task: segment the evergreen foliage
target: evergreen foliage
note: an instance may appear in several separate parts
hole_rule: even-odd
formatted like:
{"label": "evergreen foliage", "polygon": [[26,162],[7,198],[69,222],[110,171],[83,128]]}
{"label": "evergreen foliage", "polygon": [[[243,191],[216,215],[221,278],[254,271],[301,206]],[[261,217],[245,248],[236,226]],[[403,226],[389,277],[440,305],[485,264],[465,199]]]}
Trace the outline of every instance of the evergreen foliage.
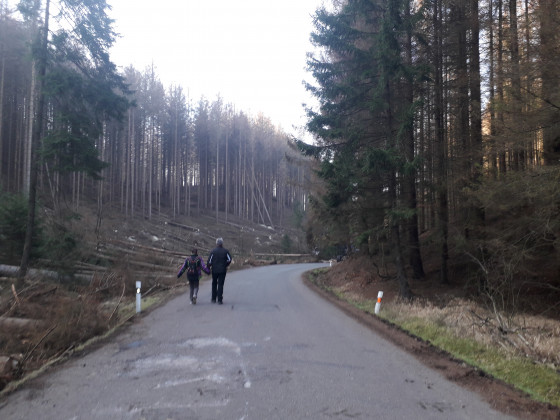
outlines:
{"label": "evergreen foliage", "polygon": [[[394,252],[402,253],[400,242],[400,227],[416,212],[400,196],[405,188],[402,184],[404,176],[415,172],[415,164],[405,158],[405,144],[411,131],[415,104],[406,98],[406,83],[411,84],[419,70],[403,61],[403,40],[412,21],[405,13],[408,2],[392,0],[387,2],[353,1],[346,3],[336,12],[320,9],[315,16],[315,31],[311,40],[325,53],[320,58],[310,56],[308,66],[318,86],[308,85],[309,90],[319,99],[320,107],[318,111],[308,110],[308,129],[318,137],[319,147],[312,152],[322,160],[318,175],[327,183],[326,192],[323,196],[323,211],[330,212],[338,224],[345,223],[346,231],[339,241],[343,243],[367,242],[365,237],[375,230],[385,230],[384,236],[391,237]],[[402,294],[408,295],[407,280],[401,278]],[[313,150],[300,144],[307,154]]]}
{"label": "evergreen foliage", "polygon": [[292,248],[292,241],[290,237],[286,234],[282,237],[282,248],[284,253],[290,253]]}
{"label": "evergreen foliage", "polygon": [[[103,139],[103,125],[112,117],[120,117],[129,105],[121,95],[127,91],[123,77],[117,73],[116,67],[109,58],[109,50],[115,39],[111,19],[107,16],[108,4],[103,0],[61,0],[58,4],[58,14],[51,16],[51,1],[46,0],[43,10],[43,1],[22,0],[17,7],[32,32],[31,54],[33,61],[32,80],[30,96],[31,125],[28,148],[29,152],[28,191],[28,213],[25,241],[18,275],[23,278],[29,266],[35,226],[38,180],[42,157],[56,170],[63,173],[81,171],[99,180],[103,163],[98,156],[97,142]],[[56,21],[56,25],[50,26],[51,20]]]}
{"label": "evergreen foliage", "polygon": [[[419,234],[429,237],[430,257],[437,248],[441,283],[451,282],[448,260],[453,256],[453,265],[467,266],[466,276],[485,278],[485,290],[496,303],[503,292],[489,283],[489,279],[503,279],[518,288],[542,257],[555,262],[544,265],[547,277],[558,271],[558,232],[553,213],[556,191],[553,172],[542,171],[541,166],[557,166],[558,125],[553,116],[558,114],[558,65],[560,61],[558,35],[560,3],[547,1],[524,2],[522,15],[519,2],[473,2],[394,0],[349,0],[316,10],[312,40],[320,52],[308,55],[308,68],[315,82],[306,86],[319,101],[318,109],[308,109],[308,130],[316,136],[315,145],[294,141],[304,155],[316,158],[316,174],[324,183],[311,193],[310,204],[314,215],[308,218],[307,236],[314,246],[325,249],[341,244],[357,245],[374,257],[381,248],[391,250],[393,272],[405,297],[410,294],[406,278],[422,279],[424,273]],[[531,194],[528,187],[536,178],[542,182]],[[487,63],[487,71],[481,73],[481,63]],[[489,41],[485,47],[479,43],[482,39]],[[517,228],[504,227],[512,222]]]}
{"label": "evergreen foliage", "polygon": [[[24,246],[27,223],[28,204],[26,199],[22,194],[0,193],[0,259],[3,263],[10,264],[18,264]],[[41,243],[40,236],[42,231],[40,223],[38,223],[35,232],[34,247],[33,252],[36,257]]]}
{"label": "evergreen foliage", "polygon": [[[262,115],[254,117],[236,109],[219,97],[212,101],[202,98],[196,105],[180,86],[164,87],[153,66],[139,71],[131,66],[118,73],[107,52],[115,38],[106,2],[69,0],[58,2],[23,0],[19,5],[22,21],[15,12],[3,11],[0,17],[0,169],[3,191],[29,193],[27,233],[33,231],[37,199],[43,199],[47,247],[42,248],[43,255],[59,265],[66,259],[78,258],[81,247],[65,212],[79,212],[82,206],[97,205],[97,234],[106,206],[120,207],[124,217],[152,217],[153,213],[172,209],[173,216],[211,214],[227,220],[228,215],[275,227],[303,220],[303,208],[307,200],[305,185],[308,170],[303,159],[292,155],[287,144],[287,135]],[[20,276],[30,264],[29,258],[22,258]]]}
{"label": "evergreen foliage", "polygon": [[60,15],[55,17],[58,21],[72,22],[71,29],[66,29],[64,24],[54,34],[49,45],[49,57],[43,92],[53,109],[52,123],[44,136],[42,156],[52,164],[53,169],[63,172],[83,172],[99,180],[101,171],[107,165],[99,159],[98,139],[103,136],[103,127],[110,118],[121,120],[130,103],[123,95],[129,92],[123,78],[117,71],[116,66],[111,62],[108,52],[114,41],[116,36],[111,26],[111,22],[106,13],[108,6],[105,1],[81,0],[67,0],[61,2]]}
{"label": "evergreen foliage", "polygon": [[72,224],[67,220],[62,219],[59,217],[48,222],[50,223],[45,223],[42,243],[40,250],[42,257],[48,261],[47,264],[58,271],[73,272],[76,270],[75,262],[80,259],[80,240],[78,235],[70,227]]}

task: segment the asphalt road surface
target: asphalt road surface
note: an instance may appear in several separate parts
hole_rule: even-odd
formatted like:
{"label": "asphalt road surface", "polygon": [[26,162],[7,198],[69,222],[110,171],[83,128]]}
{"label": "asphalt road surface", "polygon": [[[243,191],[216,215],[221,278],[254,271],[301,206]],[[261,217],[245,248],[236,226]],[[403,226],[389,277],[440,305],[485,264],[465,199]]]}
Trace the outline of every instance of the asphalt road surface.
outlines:
{"label": "asphalt road surface", "polygon": [[73,359],[33,381],[0,402],[0,420],[18,419],[234,419],[238,420],[295,419],[500,419],[508,417],[491,409],[478,395],[463,389],[422,365],[413,357],[387,342],[316,295],[302,283],[301,274],[320,264],[269,266],[227,273],[223,305],[210,304],[210,281],[202,282],[198,305],[189,305],[188,293],[145,315],[101,347],[81,357]]}

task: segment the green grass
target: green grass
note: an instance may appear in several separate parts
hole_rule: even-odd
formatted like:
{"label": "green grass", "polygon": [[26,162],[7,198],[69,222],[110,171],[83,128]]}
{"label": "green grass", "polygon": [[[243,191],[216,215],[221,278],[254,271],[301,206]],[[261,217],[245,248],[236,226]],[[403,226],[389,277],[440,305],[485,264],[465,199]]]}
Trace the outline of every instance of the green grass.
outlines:
{"label": "green grass", "polygon": [[[456,358],[462,360],[470,365],[478,368],[486,373],[511,385],[529,394],[536,400],[560,406],[560,376],[555,370],[543,365],[534,362],[528,358],[511,356],[499,347],[486,346],[473,340],[458,337],[447,328],[431,324],[420,318],[411,318],[395,323],[405,330],[447,352]],[[392,323],[392,318],[385,318]]]}

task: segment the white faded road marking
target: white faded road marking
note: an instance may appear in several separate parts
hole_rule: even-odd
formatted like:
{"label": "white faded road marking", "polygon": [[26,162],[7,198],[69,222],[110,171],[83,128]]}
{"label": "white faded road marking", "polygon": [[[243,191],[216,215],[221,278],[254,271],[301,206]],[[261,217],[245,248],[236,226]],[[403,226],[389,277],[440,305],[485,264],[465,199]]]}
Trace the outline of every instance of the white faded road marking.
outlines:
{"label": "white faded road marking", "polygon": [[199,377],[188,379],[169,381],[167,381],[162,384],[158,384],[154,389],[155,389],[180,386],[197,382],[207,381],[216,383],[220,384],[225,382],[225,379],[222,375],[212,374],[207,376]]}
{"label": "white faded road marking", "polygon": [[220,347],[229,348],[233,350],[237,355],[241,355],[241,349],[239,345],[232,341],[223,337],[219,337],[213,338],[210,337],[206,338],[197,338],[188,340],[183,343],[182,346],[187,347],[191,347],[199,349],[209,347]]}
{"label": "white faded road marking", "polygon": [[[128,371],[126,375],[148,375],[152,372],[163,372],[172,371],[164,382],[157,383],[152,389],[157,390],[188,386],[197,383],[205,383],[224,384],[237,381],[232,370],[231,356],[226,356],[233,353],[239,367],[237,371],[243,378],[243,389],[251,389],[252,383],[247,373],[246,364],[242,357],[241,345],[224,337],[197,337],[178,344],[178,351],[186,354],[167,353],[156,356],[145,357],[135,361],[132,365],[132,372]],[[179,378],[175,374],[179,371],[183,372]],[[221,401],[217,404],[221,406],[225,403]],[[244,343],[245,348],[250,345],[248,343]]]}
{"label": "white faded road marking", "polygon": [[180,356],[173,354],[167,354],[163,355],[141,359],[135,362],[135,367],[139,370],[160,370],[168,367],[173,369],[178,368],[188,368],[194,366],[198,361],[196,358],[188,356]]}

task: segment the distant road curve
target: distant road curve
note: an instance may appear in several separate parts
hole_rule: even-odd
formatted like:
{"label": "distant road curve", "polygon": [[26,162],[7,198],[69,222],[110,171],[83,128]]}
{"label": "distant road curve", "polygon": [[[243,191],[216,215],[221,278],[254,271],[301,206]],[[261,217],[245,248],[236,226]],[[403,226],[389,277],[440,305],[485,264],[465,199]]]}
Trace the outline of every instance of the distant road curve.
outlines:
{"label": "distant road curve", "polygon": [[210,304],[210,285],[207,280],[202,284],[197,305],[189,305],[188,294],[173,299],[164,306],[138,318],[136,322],[98,348],[71,360],[34,380],[0,402],[0,419],[178,419],[345,419],[502,419],[511,418],[492,410],[479,396],[448,381],[321,298],[305,286],[301,279],[302,273],[325,264],[296,264],[267,266],[227,273],[223,305]]}

